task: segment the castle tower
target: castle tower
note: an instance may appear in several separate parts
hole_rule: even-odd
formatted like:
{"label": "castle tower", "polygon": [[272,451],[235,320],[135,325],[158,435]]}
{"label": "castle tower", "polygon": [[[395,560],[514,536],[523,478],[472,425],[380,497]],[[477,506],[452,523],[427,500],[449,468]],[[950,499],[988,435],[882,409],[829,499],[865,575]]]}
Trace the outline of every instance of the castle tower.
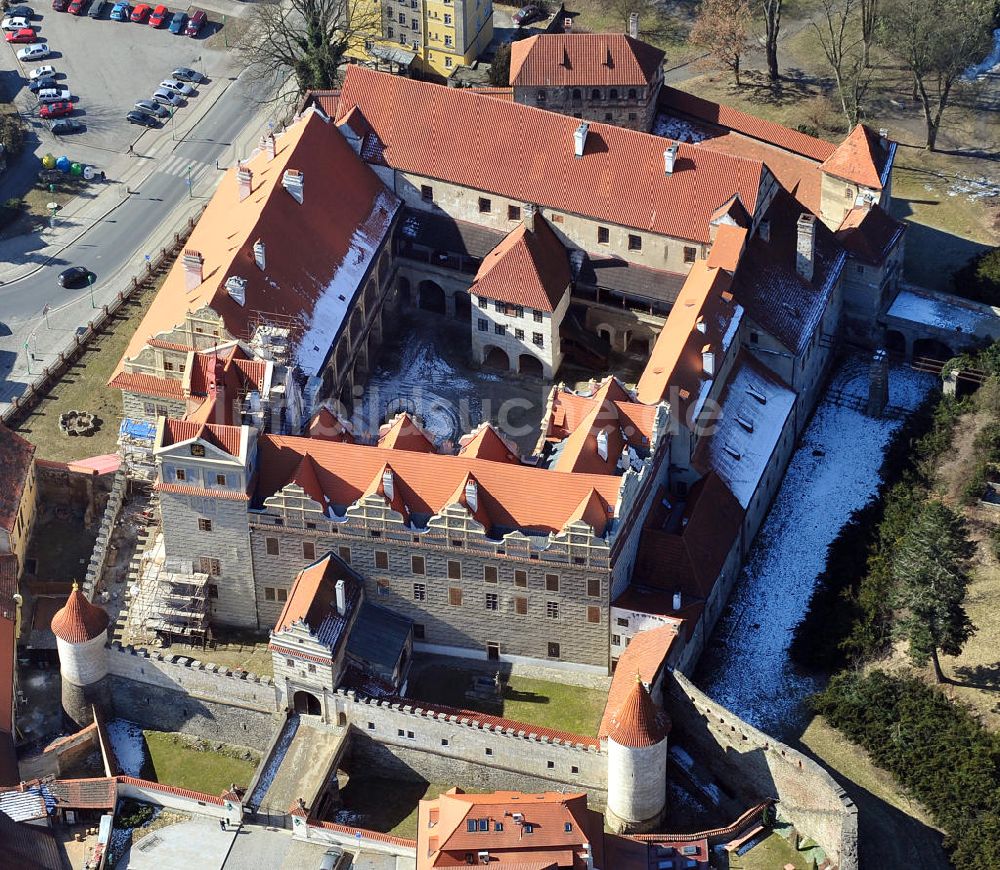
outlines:
{"label": "castle tower", "polygon": [[666,798],[667,737],[670,725],[667,715],[655,705],[638,675],[635,684],[627,697],[612,717],[607,739],[608,771],[608,796],[606,822],[616,832],[637,833],[655,830],[661,821]]}
{"label": "castle tower", "polygon": [[65,715],[81,728],[93,721],[92,704],[107,705],[109,698],[106,678],[108,667],[105,649],[109,616],[103,609],[92,604],[79,589],[76,582],[65,605],[52,617],[51,628],[56,637],[62,683],[62,704]]}

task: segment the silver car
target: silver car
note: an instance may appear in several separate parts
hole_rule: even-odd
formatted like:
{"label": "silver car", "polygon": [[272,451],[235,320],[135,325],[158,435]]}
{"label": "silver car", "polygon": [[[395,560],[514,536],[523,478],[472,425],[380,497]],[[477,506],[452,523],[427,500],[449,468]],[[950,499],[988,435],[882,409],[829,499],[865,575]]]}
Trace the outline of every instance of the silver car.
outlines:
{"label": "silver car", "polygon": [[184,96],[189,96],[194,93],[194,88],[189,84],[173,79],[166,79],[160,82],[160,88],[169,90]]}
{"label": "silver car", "polygon": [[172,107],[177,107],[181,105],[183,101],[179,94],[164,88],[159,88],[152,95],[152,99],[158,103]]}
{"label": "silver car", "polygon": [[144,113],[160,118],[165,118],[169,116],[169,110],[164,106],[153,100],[139,100],[134,105],[135,109]]}
{"label": "silver car", "polygon": [[40,90],[37,95],[38,101],[41,105],[72,100],[72,94],[70,90],[66,88],[49,88]]}

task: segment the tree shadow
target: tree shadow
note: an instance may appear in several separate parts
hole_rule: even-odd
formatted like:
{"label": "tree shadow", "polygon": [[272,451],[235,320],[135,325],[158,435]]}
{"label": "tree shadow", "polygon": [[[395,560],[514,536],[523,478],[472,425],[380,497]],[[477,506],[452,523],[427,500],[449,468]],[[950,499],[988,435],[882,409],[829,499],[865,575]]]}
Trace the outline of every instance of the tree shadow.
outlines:
{"label": "tree shadow", "polygon": [[946,680],[953,685],[965,688],[972,688],[986,690],[1000,690],[1000,661],[991,664],[971,666],[961,666],[954,669],[954,677]]}

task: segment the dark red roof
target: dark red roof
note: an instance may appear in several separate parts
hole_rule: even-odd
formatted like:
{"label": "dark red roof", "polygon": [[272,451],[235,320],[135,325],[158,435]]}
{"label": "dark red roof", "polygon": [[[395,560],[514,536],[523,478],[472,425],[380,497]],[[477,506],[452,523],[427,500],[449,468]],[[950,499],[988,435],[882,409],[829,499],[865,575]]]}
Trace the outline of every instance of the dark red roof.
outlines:
{"label": "dark red roof", "polygon": [[0,554],[0,617],[12,615],[12,599],[18,590],[19,568],[18,557],[14,554]]}
{"label": "dark red roof", "polygon": [[35,446],[0,422],[0,526],[8,532],[12,531],[21,505],[22,496],[31,472]]}
{"label": "dark red roof", "polygon": [[618,33],[602,33],[592,34],[575,33],[571,34],[542,34],[511,43],[510,82],[512,86],[629,86],[644,87],[653,80],[664,59],[664,52],[649,44]]}
{"label": "dark red roof", "polygon": [[111,808],[115,806],[117,793],[116,782],[113,777],[56,780],[47,784],[52,796],[56,799],[58,808],[67,809],[100,809]]}
{"label": "dark red roof", "polygon": [[66,603],[52,618],[51,629],[56,637],[69,643],[77,644],[92,640],[106,630],[109,620],[107,612],[89,601],[75,583]]}
{"label": "dark red roof", "polygon": [[113,388],[145,395],[165,398],[184,399],[183,383],[178,379],[167,379],[144,373],[134,372],[121,372],[108,383]]}
{"label": "dark red roof", "polygon": [[892,152],[889,142],[883,147],[879,135],[862,124],[858,124],[835,151],[822,163],[821,169],[828,174],[857,183],[871,189],[881,190],[883,186],[881,177]]}
{"label": "dark red roof", "polygon": [[905,230],[905,224],[895,219],[877,204],[869,208],[853,208],[845,217],[835,235],[840,244],[855,258],[871,265],[880,265],[885,259]]}
{"label": "dark red roof", "polygon": [[669,720],[664,712],[656,707],[640,678],[636,677],[631,690],[620,707],[612,714],[607,737],[619,745],[634,748],[645,748],[656,744],[665,739],[669,731]]}
{"label": "dark red roof", "polygon": [[554,311],[569,289],[571,274],[566,249],[543,217],[535,215],[533,230],[529,230],[524,222],[514,230],[492,251],[485,257],[478,271],[470,292],[479,296],[512,304],[549,312]]}
{"label": "dark red roof", "polygon": [[220,425],[167,418],[164,432],[163,447],[193,439],[203,440],[234,456],[239,456],[241,443],[241,426]]}

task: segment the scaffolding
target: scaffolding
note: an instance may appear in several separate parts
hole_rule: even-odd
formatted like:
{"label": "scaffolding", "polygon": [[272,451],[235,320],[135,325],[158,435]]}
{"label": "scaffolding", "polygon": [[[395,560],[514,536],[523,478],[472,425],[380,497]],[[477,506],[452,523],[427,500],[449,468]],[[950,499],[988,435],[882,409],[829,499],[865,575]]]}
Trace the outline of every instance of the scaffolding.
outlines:
{"label": "scaffolding", "polygon": [[127,591],[129,607],[126,629],[130,642],[167,645],[174,641],[192,644],[203,644],[210,639],[208,587],[209,577],[204,573],[189,573],[170,570],[163,564],[162,539],[157,542],[160,548],[160,558],[153,557],[147,562],[138,579]]}

